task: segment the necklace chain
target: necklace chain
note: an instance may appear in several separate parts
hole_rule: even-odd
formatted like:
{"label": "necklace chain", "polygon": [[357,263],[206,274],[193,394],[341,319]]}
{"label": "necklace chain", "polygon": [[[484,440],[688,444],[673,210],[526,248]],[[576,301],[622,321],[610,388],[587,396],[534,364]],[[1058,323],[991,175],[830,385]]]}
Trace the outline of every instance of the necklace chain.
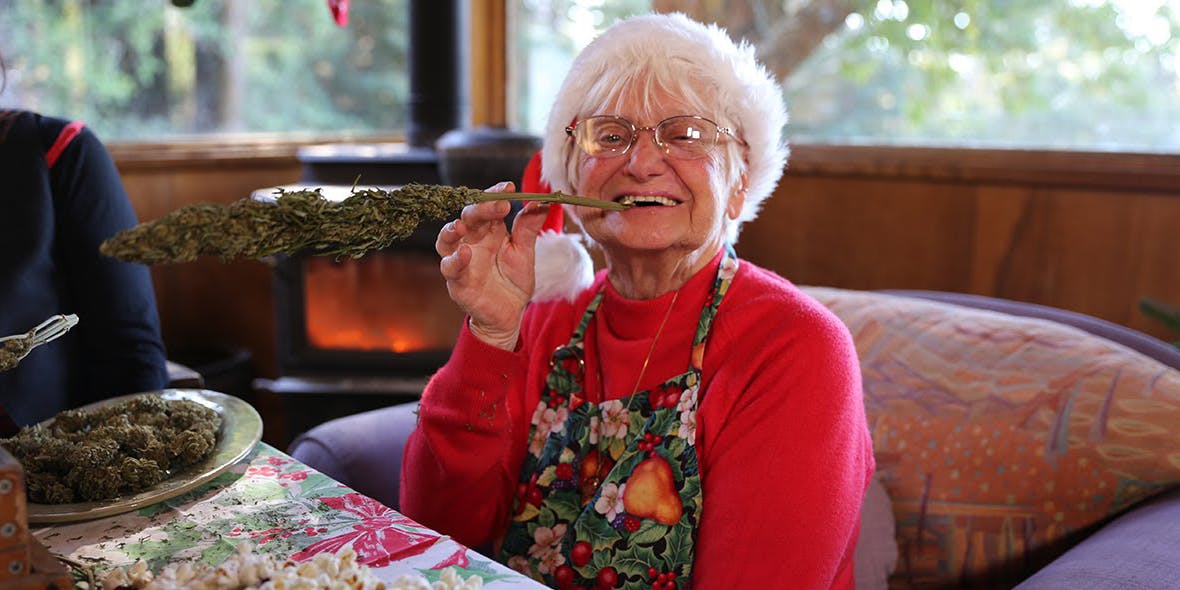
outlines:
{"label": "necklace chain", "polygon": [[662,320],[658,327],[643,363],[639,374],[633,387],[631,395],[632,399],[628,403],[629,410],[634,401],[634,397],[637,392],[647,369],[657,343],[676,303],[680,290],[676,290]]}
{"label": "necklace chain", "polygon": [[[663,330],[669,319],[681,289],[677,289],[656,331],[638,376],[627,404],[626,412],[628,416],[632,410],[642,380]],[[597,363],[599,376],[599,387],[602,393],[602,398],[599,403],[605,402],[607,397],[605,385],[603,366],[603,359],[601,353],[601,339],[595,344],[599,351]],[[590,481],[590,485],[597,489],[604,475],[601,471],[602,466],[600,466],[600,472],[593,475]]]}

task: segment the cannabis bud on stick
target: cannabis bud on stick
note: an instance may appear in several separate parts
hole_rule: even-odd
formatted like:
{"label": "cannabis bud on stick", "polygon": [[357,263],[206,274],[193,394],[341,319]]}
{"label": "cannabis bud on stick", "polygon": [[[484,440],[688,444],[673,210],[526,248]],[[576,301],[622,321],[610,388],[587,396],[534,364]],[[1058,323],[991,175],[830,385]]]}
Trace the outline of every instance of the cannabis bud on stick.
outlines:
{"label": "cannabis bud on stick", "polygon": [[346,199],[336,202],[325,199],[320,189],[290,190],[278,189],[275,200],[244,199],[228,204],[195,204],[178,209],[161,218],[120,232],[102,244],[99,250],[105,255],[129,262],[152,264],[188,262],[202,255],[216,256],[224,261],[240,258],[258,258],[284,253],[308,251],[318,255],[331,255],[358,258],[370,251],[381,249],[412,234],[422,221],[452,219],[465,205],[494,200],[527,200],[622,210],[628,206],[612,202],[564,194],[496,193],[467,188],[410,183],[400,188],[388,190],[373,188],[357,189]]}

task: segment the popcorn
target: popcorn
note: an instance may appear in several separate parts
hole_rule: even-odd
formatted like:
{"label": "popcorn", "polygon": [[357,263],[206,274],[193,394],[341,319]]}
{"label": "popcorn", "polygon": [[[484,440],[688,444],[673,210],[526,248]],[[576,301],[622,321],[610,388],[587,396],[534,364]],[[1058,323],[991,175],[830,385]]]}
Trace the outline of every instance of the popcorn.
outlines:
{"label": "popcorn", "polygon": [[102,582],[102,590],[467,590],[480,590],[483,580],[475,574],[464,580],[457,568],[449,567],[440,572],[440,579],[432,584],[423,576],[416,574],[403,575],[388,584],[374,576],[368,567],[357,563],[357,554],[349,547],[335,554],[321,553],[304,562],[281,561],[274,557],[254,553],[250,544],[238,545],[237,552],[215,567],[205,564],[181,563],[170,565],[154,576],[142,560],[125,568],[117,568],[107,573]]}

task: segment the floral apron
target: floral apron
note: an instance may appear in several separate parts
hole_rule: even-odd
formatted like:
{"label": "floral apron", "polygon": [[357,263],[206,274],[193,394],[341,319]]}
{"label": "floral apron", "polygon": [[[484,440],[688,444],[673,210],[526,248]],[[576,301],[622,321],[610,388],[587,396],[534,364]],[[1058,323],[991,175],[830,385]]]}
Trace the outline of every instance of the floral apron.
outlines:
{"label": "floral apron", "polygon": [[514,515],[501,548],[500,561],[553,587],[596,589],[617,588],[690,589],[695,536],[701,513],[702,493],[695,443],[696,413],[704,394],[699,392],[704,347],[714,318],[739,264],[732,247],[727,247],[710,295],[700,314],[688,370],[653,389],[596,405],[584,399],[584,335],[604,296],[601,292],[590,302],[568,344],[554,351],[545,390],[532,418],[528,450],[514,502]]}

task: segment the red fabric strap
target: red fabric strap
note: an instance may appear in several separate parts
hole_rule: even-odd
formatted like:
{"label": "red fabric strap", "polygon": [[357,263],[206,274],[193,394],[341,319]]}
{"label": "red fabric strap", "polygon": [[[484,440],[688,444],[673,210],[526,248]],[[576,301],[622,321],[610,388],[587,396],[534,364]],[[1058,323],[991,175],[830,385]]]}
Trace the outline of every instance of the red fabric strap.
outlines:
{"label": "red fabric strap", "polygon": [[85,124],[80,121],[72,121],[64,127],[50,148],[46,153],[46,162],[48,167],[52,167],[65,149],[71,142],[81,131]]}

